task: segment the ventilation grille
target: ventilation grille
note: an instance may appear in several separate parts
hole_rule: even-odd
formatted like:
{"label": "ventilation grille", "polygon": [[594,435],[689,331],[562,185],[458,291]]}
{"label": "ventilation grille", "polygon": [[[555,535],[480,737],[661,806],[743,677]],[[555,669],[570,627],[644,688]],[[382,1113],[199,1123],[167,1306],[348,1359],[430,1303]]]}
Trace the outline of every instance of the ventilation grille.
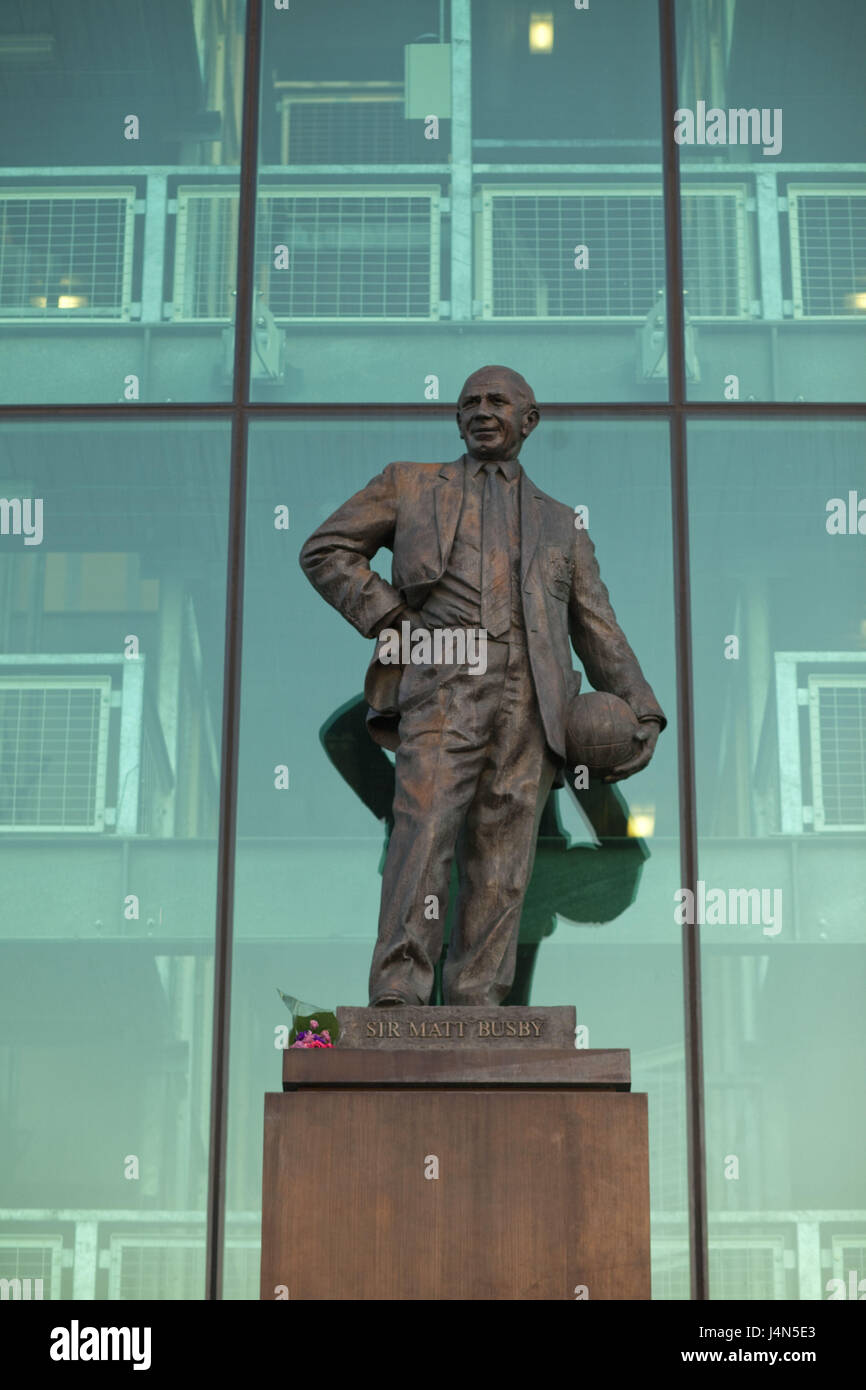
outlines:
{"label": "ventilation grille", "polygon": [[809,676],[809,712],[815,830],[866,831],[866,678],[854,676],[819,677]]}
{"label": "ventilation grille", "polygon": [[419,137],[416,123],[405,119],[403,94],[401,90],[392,96],[338,97],[310,99],[293,98],[282,103],[282,162],[290,164],[370,164],[414,162],[423,154],[429,159],[440,158],[441,141],[427,141]]}
{"label": "ventilation grille", "polygon": [[711,1292],[713,1300],[776,1300],[785,1297],[784,1248],[783,1240],[762,1242],[758,1240],[745,1242],[714,1241],[709,1240],[709,1267]]}
{"label": "ventilation grille", "polygon": [[290,113],[288,163],[364,163],[397,162],[408,158],[407,123],[403,115],[402,100],[399,104],[392,102],[350,102],[292,103]]}
{"label": "ventilation grille", "polygon": [[[166,1234],[149,1237],[112,1235],[110,1242],[108,1299],[113,1300],[198,1300],[205,1295],[205,1243],[203,1238],[181,1237]],[[226,1300],[256,1297],[259,1289],[260,1246],[256,1241],[234,1242],[226,1241],[222,1298]]]}
{"label": "ventilation grille", "polygon": [[424,121],[416,117],[406,119],[404,83],[389,81],[350,82],[340,80],[320,82],[301,81],[276,84],[293,90],[284,93],[277,102],[280,119],[280,162],[284,165],[372,165],[404,163],[414,164],[446,161],[448,146],[444,129],[440,129],[438,139],[425,139]]}
{"label": "ventilation grille", "polygon": [[[759,1300],[775,1300],[786,1297],[784,1254],[784,1237],[766,1239],[754,1238],[709,1237],[709,1270],[712,1299]],[[653,1243],[653,1299],[685,1300],[690,1296],[690,1269],[687,1242],[662,1239]]]}
{"label": "ventilation grille", "polygon": [[[63,1246],[62,1237],[18,1236],[5,1236],[0,1239],[0,1280],[20,1281],[17,1287],[14,1283],[3,1285],[0,1297],[8,1298],[55,1299],[61,1298],[61,1283]],[[41,1286],[36,1283],[41,1279]]]}
{"label": "ventilation grille", "polygon": [[[665,241],[662,193],[646,188],[616,189],[484,190],[482,195],[483,317],[497,319],[644,319],[665,286]],[[683,190],[684,283],[688,294],[686,306],[692,318],[738,319],[750,316],[744,189]],[[588,247],[588,266],[575,268],[575,247]]]}
{"label": "ventilation grille", "polygon": [[687,1300],[690,1295],[690,1270],[688,1242],[665,1239],[655,1239],[652,1243],[652,1297],[654,1301],[675,1300]]}
{"label": "ventilation grille", "polygon": [[104,828],[106,766],[111,689],[110,678],[75,678],[39,679],[0,677],[0,830],[100,830]]}
{"label": "ventilation grille", "polygon": [[790,226],[794,314],[796,318],[861,316],[866,308],[866,189],[792,187],[787,190]]}
{"label": "ventilation grille", "polygon": [[[843,1279],[846,1296],[850,1296],[851,1288],[851,1274],[853,1270],[857,1284],[866,1277],[866,1236],[853,1234],[832,1236],[832,1272],[834,1277]],[[862,1300],[862,1295],[858,1289],[858,1301]]]}
{"label": "ventilation grille", "polygon": [[7,190],[0,198],[0,317],[10,319],[86,320],[91,319],[128,320],[131,311],[135,189],[106,190],[82,189],[39,193]]}
{"label": "ventilation grille", "polygon": [[[276,318],[296,320],[421,321],[439,318],[439,189],[398,190],[366,188],[362,190],[294,190],[290,193],[264,192],[257,208],[256,286]],[[217,190],[183,189],[178,192],[178,245],[174,302],[174,319],[230,318],[231,294],[235,279],[237,199]],[[274,268],[282,256],[289,260],[286,268]]]}

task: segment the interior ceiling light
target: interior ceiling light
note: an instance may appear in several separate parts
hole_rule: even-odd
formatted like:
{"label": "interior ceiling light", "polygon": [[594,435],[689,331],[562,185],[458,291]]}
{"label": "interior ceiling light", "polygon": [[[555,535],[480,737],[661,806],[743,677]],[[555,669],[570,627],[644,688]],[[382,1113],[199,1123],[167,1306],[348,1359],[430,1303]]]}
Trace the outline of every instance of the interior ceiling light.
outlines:
{"label": "interior ceiling light", "polygon": [[552,13],[532,13],[530,17],[529,32],[529,46],[530,52],[539,53],[552,53],[554,42],[554,18]]}

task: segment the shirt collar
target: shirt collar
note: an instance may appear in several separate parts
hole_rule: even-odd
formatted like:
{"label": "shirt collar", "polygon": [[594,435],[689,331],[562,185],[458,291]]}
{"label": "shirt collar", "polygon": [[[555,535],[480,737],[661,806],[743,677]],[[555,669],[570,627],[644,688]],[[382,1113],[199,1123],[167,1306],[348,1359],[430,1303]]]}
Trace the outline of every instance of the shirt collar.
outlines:
{"label": "shirt collar", "polygon": [[[508,480],[512,481],[520,475],[521,467],[518,458],[508,460],[500,460],[498,465]],[[464,456],[466,469],[470,472],[471,476],[477,476],[484,468],[485,464],[483,460],[473,460],[468,454]]]}

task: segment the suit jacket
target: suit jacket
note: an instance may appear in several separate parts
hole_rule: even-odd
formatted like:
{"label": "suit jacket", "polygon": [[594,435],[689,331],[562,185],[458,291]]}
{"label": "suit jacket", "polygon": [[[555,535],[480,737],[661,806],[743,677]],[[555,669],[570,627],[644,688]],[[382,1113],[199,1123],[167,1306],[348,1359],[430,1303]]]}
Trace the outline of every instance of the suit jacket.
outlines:
{"label": "suit jacket", "polygon": [[[595,558],[595,548],[586,531],[575,527],[575,513],[534,485],[523,470],[520,480],[521,544],[520,576],[527,649],[546,739],[555,757],[563,763],[567,704],[580,687],[581,675],[572,668],[570,642],[595,689],[620,695],[640,718],[655,717],[664,728],[665,718],[616,619]],[[445,570],[461,512],[465,463],[462,458],[450,463],[394,462],[338,509],[308,538],[300,553],[300,564],[317,591],[365,637],[374,637],[387,616],[402,603],[419,610]],[[369,705],[368,728],[378,744],[395,750],[399,742],[397,692],[404,668],[380,663],[374,653],[363,688]],[[392,578],[390,583],[370,569],[370,560],[382,546],[393,551]]]}

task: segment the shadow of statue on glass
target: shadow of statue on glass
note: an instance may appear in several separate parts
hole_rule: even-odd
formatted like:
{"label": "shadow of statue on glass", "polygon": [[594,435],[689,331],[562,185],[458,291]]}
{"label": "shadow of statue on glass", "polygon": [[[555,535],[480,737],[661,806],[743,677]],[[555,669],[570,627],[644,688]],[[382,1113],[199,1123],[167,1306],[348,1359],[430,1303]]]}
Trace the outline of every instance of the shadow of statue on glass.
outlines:
{"label": "shadow of statue on glass", "polygon": [[[593,830],[599,845],[571,845],[561,824],[558,803],[561,789],[553,787],[541,814],[534,867],[525,895],[520,922],[514,979],[503,1006],[530,1006],[533,975],[541,942],[553,934],[558,916],[576,925],[594,928],[616,919],[636,900],[643,864],[651,853],[643,837],[628,834],[629,809],[620,789],[593,778],[585,788],[574,789],[571,780],[565,783]],[[385,844],[378,869],[382,873],[393,823],[394,767],[385,752],[370,739],[366,725],[367,703],[361,694],[341,705],[320,729],[320,740],[331,763],[369,811],[385,828]],[[443,1003],[442,972],[447,952],[459,885],[453,868],[441,952],[436,966],[430,1004]]]}

